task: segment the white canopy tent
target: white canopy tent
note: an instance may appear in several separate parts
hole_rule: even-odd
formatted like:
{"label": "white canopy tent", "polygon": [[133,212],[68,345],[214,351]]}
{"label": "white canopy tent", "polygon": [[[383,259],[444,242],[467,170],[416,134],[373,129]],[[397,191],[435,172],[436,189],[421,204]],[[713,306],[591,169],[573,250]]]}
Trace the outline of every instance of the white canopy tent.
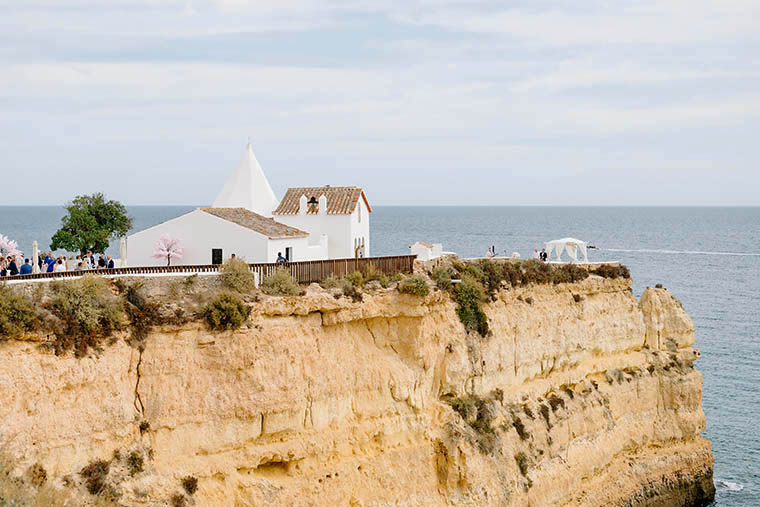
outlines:
{"label": "white canopy tent", "polygon": [[588,243],[574,238],[564,238],[562,239],[550,241],[545,243],[545,246],[548,258],[550,259],[553,251],[556,251],[556,260],[561,262],[561,255],[565,250],[573,262],[580,262],[578,258],[579,249],[583,258],[583,262],[588,263],[587,250]]}

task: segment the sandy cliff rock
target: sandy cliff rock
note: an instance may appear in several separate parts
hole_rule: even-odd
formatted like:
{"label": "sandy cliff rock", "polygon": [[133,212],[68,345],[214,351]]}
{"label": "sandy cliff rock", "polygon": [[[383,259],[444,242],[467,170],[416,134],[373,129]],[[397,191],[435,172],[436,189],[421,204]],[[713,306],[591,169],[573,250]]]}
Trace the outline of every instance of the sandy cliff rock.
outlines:
{"label": "sandy cliff rock", "polygon": [[[701,407],[701,375],[694,368],[693,325],[678,301],[661,289],[647,289],[639,304],[631,294],[629,281],[590,278],[581,283],[527,287],[500,292],[486,309],[493,335],[486,338],[465,334],[448,294],[433,291],[426,299],[383,290],[357,304],[316,290],[297,298],[271,298],[255,304],[249,327],[234,332],[211,334],[197,323],[152,333],[142,353],[120,342],[91,358],[55,357],[31,342],[0,343],[1,441],[22,468],[39,461],[57,484],[96,458],[111,459],[114,450],[146,449],[146,470],[120,481],[121,504],[157,505],[181,491],[180,478],[197,476],[199,487],[191,501],[204,505],[701,505],[713,495],[711,444],[700,436],[706,423]],[[452,403],[475,407],[467,419],[452,409]]]}

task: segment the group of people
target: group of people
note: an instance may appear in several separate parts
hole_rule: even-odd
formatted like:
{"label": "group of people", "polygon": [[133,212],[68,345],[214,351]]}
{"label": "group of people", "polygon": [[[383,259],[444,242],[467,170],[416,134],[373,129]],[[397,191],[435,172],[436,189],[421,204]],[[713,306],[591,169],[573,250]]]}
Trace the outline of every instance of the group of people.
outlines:
{"label": "group of people", "polygon": [[9,256],[6,258],[0,258],[0,276],[4,277],[5,276],[29,274],[33,272],[32,266],[30,263],[29,259],[25,259],[25,263],[20,266],[18,264],[13,256]]}
{"label": "group of people", "polygon": [[[103,253],[99,254],[97,258],[93,252],[89,251],[84,255],[78,255],[73,259],[69,259],[65,256],[54,257],[52,250],[45,254],[40,254],[37,263],[41,273],[48,273],[70,271],[80,271],[104,269],[110,269],[115,267],[112,257]],[[20,267],[15,258],[9,255],[7,258],[0,259],[0,276],[11,276],[33,274],[33,266],[28,257]]]}
{"label": "group of people", "polygon": [[534,251],[533,259],[538,259],[545,262],[549,261],[548,260],[548,254],[545,249],[546,248],[542,248],[540,252],[537,248]]}

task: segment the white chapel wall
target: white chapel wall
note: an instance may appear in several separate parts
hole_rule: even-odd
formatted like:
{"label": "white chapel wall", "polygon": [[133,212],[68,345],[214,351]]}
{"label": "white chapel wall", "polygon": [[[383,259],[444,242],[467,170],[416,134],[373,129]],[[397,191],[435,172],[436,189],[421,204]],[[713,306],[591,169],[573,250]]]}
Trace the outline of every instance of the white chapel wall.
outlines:
{"label": "white chapel wall", "polygon": [[212,263],[211,250],[215,248],[222,248],[223,260],[227,260],[233,253],[249,262],[268,262],[268,238],[254,231],[214,216],[199,209],[131,235],[127,240],[127,257],[130,266],[152,266],[167,265],[165,260],[152,258],[156,242],[162,235],[169,235],[179,239],[184,250],[183,258],[177,261],[176,265],[207,264]]}

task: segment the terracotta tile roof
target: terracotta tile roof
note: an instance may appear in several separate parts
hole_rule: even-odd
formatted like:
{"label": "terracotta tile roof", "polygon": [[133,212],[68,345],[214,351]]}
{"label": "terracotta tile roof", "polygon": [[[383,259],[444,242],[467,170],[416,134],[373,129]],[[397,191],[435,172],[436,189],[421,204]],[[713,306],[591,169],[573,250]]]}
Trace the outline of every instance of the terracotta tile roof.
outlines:
{"label": "terracotta tile roof", "polygon": [[[366,196],[361,188],[352,186],[348,187],[342,187],[325,186],[321,187],[301,187],[289,188],[286,193],[277,209],[272,213],[275,215],[297,215],[299,211],[300,196],[305,195],[309,201],[312,197],[318,201],[321,195],[325,195],[327,199],[327,214],[331,215],[338,214],[350,214],[355,210],[360,198],[363,198],[368,210],[372,211],[367,200]],[[307,214],[316,214],[319,210],[312,210],[308,209]]]}
{"label": "terracotta tile roof", "polygon": [[426,242],[421,241],[417,241],[417,242],[411,245],[410,246],[410,247],[416,245],[414,244],[418,244],[428,248],[433,248],[433,245],[430,244]]}
{"label": "terracotta tile roof", "polygon": [[264,235],[272,239],[292,237],[301,237],[308,236],[308,233],[287,225],[277,222],[271,218],[267,218],[244,208],[201,208],[201,210],[222,219],[226,220]]}

